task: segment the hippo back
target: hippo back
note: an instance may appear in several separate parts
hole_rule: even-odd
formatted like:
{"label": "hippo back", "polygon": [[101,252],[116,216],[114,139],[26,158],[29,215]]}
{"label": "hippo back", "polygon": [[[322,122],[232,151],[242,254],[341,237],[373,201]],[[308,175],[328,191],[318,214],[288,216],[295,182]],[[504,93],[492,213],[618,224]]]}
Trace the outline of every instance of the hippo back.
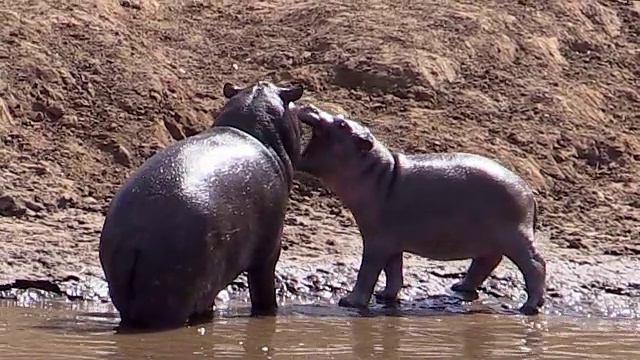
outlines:
{"label": "hippo back", "polygon": [[[424,176],[431,176],[435,179],[442,179],[442,186],[454,186],[461,183],[456,181],[463,181],[465,187],[472,191],[487,191],[493,184],[501,189],[517,190],[523,194],[529,194],[531,190],[528,184],[519,176],[496,161],[487,157],[475,154],[458,152],[442,153],[420,154],[405,156],[406,161],[405,166],[411,172],[417,172]],[[471,179],[474,181],[465,181]]]}
{"label": "hippo back", "polygon": [[[438,154],[402,155],[398,157],[398,172],[391,191],[385,201],[385,217],[394,219],[394,223],[408,232],[416,230],[402,224],[419,222],[424,218],[432,219],[441,228],[447,226],[458,229],[460,224],[476,223],[479,227],[485,224],[510,223],[519,223],[529,216],[528,210],[533,203],[533,194],[528,185],[517,175],[493,160],[479,155],[460,153],[442,153]],[[415,199],[424,199],[424,201],[415,201]]]}
{"label": "hippo back", "polygon": [[211,303],[213,296],[255,260],[257,255],[280,250],[278,244],[263,241],[263,234],[271,223],[279,224],[272,216],[283,218],[288,198],[288,186],[277,157],[255,138],[237,129],[226,127],[215,127],[202,133],[170,145],[150,158],[126,181],[113,198],[102,229],[99,247],[100,258],[114,306],[119,309],[123,320],[130,323],[140,321],[182,321],[190,314],[206,309]]}
{"label": "hippo back", "polygon": [[112,201],[104,227],[107,232],[110,222],[121,225],[129,222],[128,229],[137,229],[139,233],[155,233],[155,231],[139,231],[148,226],[156,228],[175,223],[188,222],[194,227],[203,222],[218,222],[245,212],[252,212],[250,208],[260,204],[266,206],[284,201],[288,194],[286,179],[278,158],[256,138],[232,127],[214,127],[204,132],[173,144],[160,151],[146,161],[122,186]]}

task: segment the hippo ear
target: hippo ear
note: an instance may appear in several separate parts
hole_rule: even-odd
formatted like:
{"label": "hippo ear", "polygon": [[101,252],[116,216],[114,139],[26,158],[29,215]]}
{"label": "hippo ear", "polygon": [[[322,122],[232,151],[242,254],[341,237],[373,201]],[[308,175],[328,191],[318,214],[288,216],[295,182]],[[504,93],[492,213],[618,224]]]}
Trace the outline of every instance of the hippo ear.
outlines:
{"label": "hippo ear", "polygon": [[374,143],[372,139],[368,136],[364,136],[359,134],[355,136],[354,135],[354,139],[356,146],[361,152],[365,153],[370,152],[373,147]]}
{"label": "hippo ear", "polygon": [[230,83],[225,83],[223,87],[223,94],[225,98],[229,99],[238,94],[242,89]]}
{"label": "hippo ear", "polygon": [[294,102],[299,100],[303,96],[304,88],[302,84],[293,84],[292,86],[280,89],[279,94],[282,100],[286,103]]}

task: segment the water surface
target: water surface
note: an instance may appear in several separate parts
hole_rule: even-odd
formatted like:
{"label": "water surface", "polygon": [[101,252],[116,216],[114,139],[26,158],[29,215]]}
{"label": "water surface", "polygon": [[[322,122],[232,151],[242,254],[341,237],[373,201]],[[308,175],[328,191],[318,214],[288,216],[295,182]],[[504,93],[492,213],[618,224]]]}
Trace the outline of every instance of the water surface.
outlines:
{"label": "water surface", "polygon": [[223,313],[210,323],[175,330],[142,334],[116,334],[117,316],[109,306],[84,308],[72,305],[44,305],[39,308],[17,306],[9,301],[0,304],[0,359],[205,359],[397,359],[516,359],[520,358],[543,359],[640,359],[640,324],[637,320],[581,319],[548,316],[528,317],[517,315],[433,313],[424,314],[395,312],[380,312],[365,316],[329,305],[289,305],[282,307],[278,318],[250,318],[244,308]]}

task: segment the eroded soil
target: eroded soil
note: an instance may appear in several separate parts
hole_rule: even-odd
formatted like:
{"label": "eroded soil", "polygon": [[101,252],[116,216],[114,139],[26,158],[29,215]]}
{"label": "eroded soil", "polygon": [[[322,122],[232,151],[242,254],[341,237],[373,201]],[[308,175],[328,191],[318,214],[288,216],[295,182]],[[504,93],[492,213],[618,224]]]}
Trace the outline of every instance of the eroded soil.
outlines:
{"label": "eroded soil", "polygon": [[[640,202],[640,2],[636,1],[407,1],[250,1],[94,0],[90,1],[0,0],[0,16],[0,242],[0,282],[6,287],[55,287],[54,281],[103,289],[97,254],[98,233],[110,198],[128,174],[161,147],[206,128],[222,102],[222,84],[228,80],[242,85],[262,79],[278,82],[299,81],[306,86],[305,100],[363,121],[388,147],[402,152],[467,151],[494,157],[520,174],[535,187],[540,203],[541,248],[551,267],[550,291],[572,299],[579,293],[606,294],[631,302],[639,296]],[[346,263],[351,277],[360,255],[361,242],[351,216],[316,180],[299,175],[287,219],[280,268],[298,274],[299,279],[335,273],[336,262]],[[456,276],[465,266],[414,259],[406,264],[408,287]],[[509,294],[515,294],[511,280],[521,286],[519,275],[506,263],[493,279]],[[436,294],[443,289],[423,287],[426,293]],[[15,280],[48,281],[26,283]]]}

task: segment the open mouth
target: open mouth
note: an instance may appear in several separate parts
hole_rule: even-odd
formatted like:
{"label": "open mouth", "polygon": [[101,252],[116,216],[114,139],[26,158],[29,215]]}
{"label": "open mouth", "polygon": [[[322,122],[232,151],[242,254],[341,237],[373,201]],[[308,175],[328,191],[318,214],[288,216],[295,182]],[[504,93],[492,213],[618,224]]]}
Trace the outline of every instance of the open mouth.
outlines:
{"label": "open mouth", "polygon": [[314,106],[308,105],[300,108],[298,114],[298,118],[302,123],[311,127],[311,136],[309,140],[302,150],[301,155],[303,157],[307,154],[309,150],[318,139],[318,128],[323,120],[326,114]]}
{"label": "open mouth", "polygon": [[318,135],[317,137],[316,129],[313,127],[311,127],[311,135],[305,146],[304,146],[302,150],[301,155],[303,157],[307,154],[309,150],[317,140]]}
{"label": "open mouth", "polygon": [[312,127],[316,126],[322,120],[324,113],[320,110],[314,106],[310,105],[299,107],[298,112],[298,119],[303,123]]}

